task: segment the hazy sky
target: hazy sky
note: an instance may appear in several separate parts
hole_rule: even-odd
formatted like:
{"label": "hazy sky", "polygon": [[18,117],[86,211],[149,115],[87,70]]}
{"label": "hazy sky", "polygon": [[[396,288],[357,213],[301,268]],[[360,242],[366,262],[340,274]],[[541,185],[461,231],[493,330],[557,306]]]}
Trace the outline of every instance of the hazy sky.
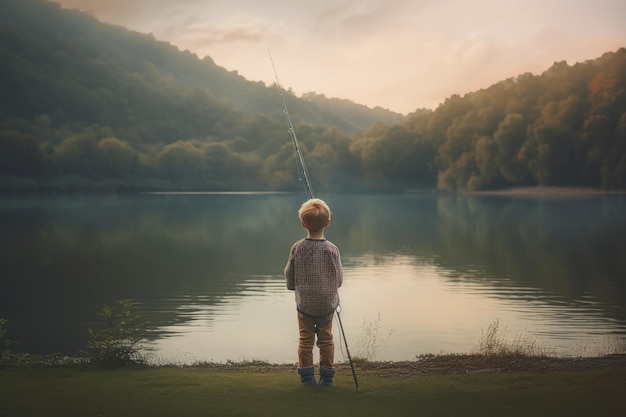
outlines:
{"label": "hazy sky", "polygon": [[332,97],[346,98],[371,107],[379,106],[407,114],[421,107],[434,108],[452,94],[464,94],[525,72],[540,74],[555,62],[565,60],[571,65],[626,46],[626,0],[314,0],[55,0],[64,7],[90,11],[100,20],[120,25],[144,33],[152,33],[155,37],[196,53],[201,59],[208,54],[217,64],[254,81],[264,81],[268,86],[275,81],[267,50],[271,52],[282,85],[299,95],[312,91]]}

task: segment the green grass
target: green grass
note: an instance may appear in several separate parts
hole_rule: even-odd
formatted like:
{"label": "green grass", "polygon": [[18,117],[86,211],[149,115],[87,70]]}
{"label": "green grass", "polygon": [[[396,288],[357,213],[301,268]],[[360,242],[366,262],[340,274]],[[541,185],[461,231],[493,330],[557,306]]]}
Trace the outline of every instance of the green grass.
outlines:
{"label": "green grass", "polygon": [[623,394],[626,390],[626,371],[623,367],[581,371],[563,371],[544,373],[520,372],[486,372],[466,374],[421,376],[412,378],[384,377],[365,374],[359,376],[361,390],[356,392],[350,371],[341,370],[336,377],[336,388],[302,388],[295,370],[241,372],[199,368],[181,368],[171,367],[101,370],[90,368],[52,367],[32,369],[0,369],[0,416],[104,416],[288,416],[394,416],[613,416],[624,415]]}

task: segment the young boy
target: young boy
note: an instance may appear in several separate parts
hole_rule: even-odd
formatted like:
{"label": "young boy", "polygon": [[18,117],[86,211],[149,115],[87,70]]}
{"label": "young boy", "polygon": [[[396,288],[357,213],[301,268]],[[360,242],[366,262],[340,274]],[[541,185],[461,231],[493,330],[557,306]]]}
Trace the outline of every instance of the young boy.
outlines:
{"label": "young boy", "polygon": [[304,385],[315,385],[313,357],[313,350],[316,334],[320,357],[320,379],[317,386],[332,386],[335,372],[334,365],[334,346],[332,330],[332,322],[335,310],[339,304],[338,288],[343,284],[343,272],[338,248],[324,237],[324,230],[331,222],[331,212],[329,206],[321,199],[310,199],[303,204],[298,213],[302,226],[308,230],[307,237],[298,241],[293,244],[285,270],[287,288],[295,291],[299,329],[299,340],[298,353],[299,363],[298,372]]}

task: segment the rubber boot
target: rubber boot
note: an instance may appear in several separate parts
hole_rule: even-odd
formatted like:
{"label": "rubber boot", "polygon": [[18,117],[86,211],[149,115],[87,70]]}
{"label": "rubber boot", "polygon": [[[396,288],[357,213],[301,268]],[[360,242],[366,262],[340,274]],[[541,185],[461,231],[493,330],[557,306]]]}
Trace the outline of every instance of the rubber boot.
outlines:
{"label": "rubber boot", "polygon": [[333,378],[334,378],[335,373],[335,369],[331,368],[320,367],[320,379],[318,383],[318,386],[323,387],[327,386],[330,387],[334,386]]}
{"label": "rubber boot", "polygon": [[304,385],[308,385],[315,386],[314,367],[312,366],[308,367],[298,367],[297,370],[299,374],[301,379],[301,383]]}

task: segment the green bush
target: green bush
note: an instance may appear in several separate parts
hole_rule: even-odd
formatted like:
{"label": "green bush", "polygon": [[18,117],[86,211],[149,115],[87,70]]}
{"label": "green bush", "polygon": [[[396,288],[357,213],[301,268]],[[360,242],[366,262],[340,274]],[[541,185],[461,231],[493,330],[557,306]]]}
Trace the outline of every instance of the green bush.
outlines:
{"label": "green bush", "polygon": [[515,337],[511,342],[508,337],[508,332],[506,328],[501,328],[499,319],[496,320],[490,324],[487,331],[481,331],[481,339],[475,349],[475,353],[487,356],[512,356],[516,357],[529,356],[534,356],[538,357],[547,355],[546,349],[540,348],[536,341],[519,335]]}
{"label": "green bush", "polygon": [[3,318],[0,318],[0,367],[6,366],[12,362],[14,356],[9,348],[14,342],[6,336],[8,329],[5,327],[7,320]]}
{"label": "green bush", "polygon": [[137,303],[131,299],[118,300],[113,306],[104,306],[98,314],[105,320],[105,327],[101,330],[88,329],[89,335],[87,342],[89,350],[88,354],[91,363],[98,366],[113,367],[132,365],[143,365],[147,363],[149,348],[146,343],[147,337],[147,329],[149,322],[136,308]]}

